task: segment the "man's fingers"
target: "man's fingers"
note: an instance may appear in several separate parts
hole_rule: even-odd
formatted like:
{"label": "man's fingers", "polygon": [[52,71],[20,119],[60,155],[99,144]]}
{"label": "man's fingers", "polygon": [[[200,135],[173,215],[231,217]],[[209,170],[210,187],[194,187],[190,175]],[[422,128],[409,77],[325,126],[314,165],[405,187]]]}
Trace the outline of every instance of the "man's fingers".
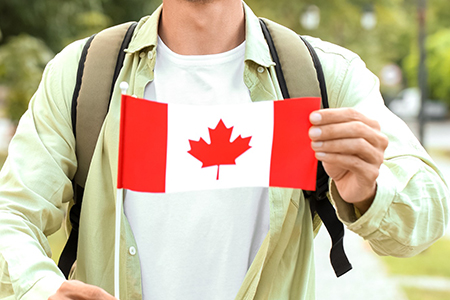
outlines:
{"label": "man's fingers", "polygon": [[351,122],[341,123],[316,126],[312,126],[310,129],[309,134],[312,141],[328,141],[341,139],[345,140],[350,139],[357,139],[361,138],[366,140],[370,144],[377,148],[383,149],[384,150],[387,146],[388,141],[385,135],[379,131],[359,121],[353,121]]}
{"label": "man's fingers", "polygon": [[367,117],[363,114],[356,110],[352,108],[332,108],[328,109],[325,109],[313,112],[310,116],[310,120],[313,125],[323,125],[339,123],[352,122],[359,122],[363,123],[372,128],[376,130],[380,130],[380,126],[378,122]]}
{"label": "man's fingers", "polygon": [[372,201],[377,189],[376,180],[379,174],[379,169],[384,159],[384,152],[388,145],[388,138],[381,132],[379,123],[375,120],[370,119],[354,109],[348,108],[318,110],[309,115],[312,126],[308,132],[312,142],[311,145],[316,154],[316,158],[322,162],[326,172],[333,179],[340,194],[346,202],[358,203],[359,208],[365,211]]}
{"label": "man's fingers", "polygon": [[[336,181],[341,180],[343,175],[348,175],[347,170],[354,174],[358,174],[359,180],[368,184],[374,183],[379,175],[379,167],[376,167],[375,165],[365,161],[356,156],[352,155],[348,155],[336,153],[332,153],[316,152],[316,157],[323,162],[325,167],[328,173],[330,169],[334,170],[338,170],[336,174],[328,174]],[[326,167],[329,163],[330,164],[330,168]],[[334,166],[338,166],[338,168],[332,168]]]}
{"label": "man's fingers", "polygon": [[380,131],[378,122],[366,117],[356,110],[349,108],[334,109],[322,110],[315,112],[310,115],[310,119],[313,124],[309,131],[309,135],[312,141],[312,147],[314,151],[324,154],[337,154],[354,156],[378,167],[383,161],[384,152],[388,145],[388,138]]}
{"label": "man's fingers", "polygon": [[313,150],[317,152],[322,153],[352,155],[356,156],[365,161],[370,163],[379,164],[383,161],[383,152],[375,148],[371,145],[364,139],[360,138],[355,138],[353,139],[345,139],[326,141],[312,142],[311,145]]}

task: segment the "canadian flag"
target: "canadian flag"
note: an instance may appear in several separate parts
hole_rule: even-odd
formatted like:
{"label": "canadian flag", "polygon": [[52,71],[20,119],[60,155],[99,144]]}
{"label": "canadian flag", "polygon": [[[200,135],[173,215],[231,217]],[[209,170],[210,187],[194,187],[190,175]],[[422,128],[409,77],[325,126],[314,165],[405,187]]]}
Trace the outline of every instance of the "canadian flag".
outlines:
{"label": "canadian flag", "polygon": [[301,98],[278,101],[264,101],[246,104],[209,106],[166,104],[124,95],[122,99],[120,133],[118,181],[118,187],[141,192],[162,193],[240,187],[279,187],[315,190],[317,161],[311,148],[308,133],[310,127],[309,116],[311,112],[320,108],[320,98]]}

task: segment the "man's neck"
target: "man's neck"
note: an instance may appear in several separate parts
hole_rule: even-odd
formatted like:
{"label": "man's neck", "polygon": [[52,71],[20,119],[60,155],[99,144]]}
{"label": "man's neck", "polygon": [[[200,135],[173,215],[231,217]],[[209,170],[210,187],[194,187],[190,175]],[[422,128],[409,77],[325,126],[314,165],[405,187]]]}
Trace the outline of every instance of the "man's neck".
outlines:
{"label": "man's neck", "polygon": [[164,42],[170,49],[176,53],[186,55],[198,55],[215,54],[225,52],[234,48],[241,44],[245,39],[245,20],[242,0],[164,0],[163,5],[162,13],[159,26],[159,35]]}

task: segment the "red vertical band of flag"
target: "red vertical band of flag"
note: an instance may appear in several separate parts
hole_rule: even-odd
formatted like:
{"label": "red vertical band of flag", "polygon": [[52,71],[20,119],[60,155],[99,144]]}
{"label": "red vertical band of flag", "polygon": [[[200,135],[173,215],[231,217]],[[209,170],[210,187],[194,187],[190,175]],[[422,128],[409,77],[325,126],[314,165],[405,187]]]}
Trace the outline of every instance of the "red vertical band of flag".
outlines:
{"label": "red vertical band of flag", "polygon": [[122,97],[120,129],[119,154],[118,183],[118,188],[125,188],[136,191],[143,191],[161,193],[165,192],[166,168],[167,155],[168,109],[167,104],[159,103],[123,95]]}
{"label": "red vertical band of flag", "polygon": [[305,190],[315,190],[316,183],[317,161],[314,152],[311,147],[311,143],[308,133],[310,126],[309,115],[312,111],[320,109],[320,98],[304,98],[293,101],[289,99],[274,102],[274,128],[270,175],[270,186],[275,187],[288,187],[299,188]]}

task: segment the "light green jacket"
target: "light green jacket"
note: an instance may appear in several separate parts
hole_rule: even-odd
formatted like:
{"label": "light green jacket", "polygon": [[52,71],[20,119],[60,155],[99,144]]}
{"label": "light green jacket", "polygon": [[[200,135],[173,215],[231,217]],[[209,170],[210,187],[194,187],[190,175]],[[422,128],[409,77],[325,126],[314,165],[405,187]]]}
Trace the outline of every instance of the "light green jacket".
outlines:
{"label": "light green jacket", "polygon": [[[0,299],[45,299],[57,289],[65,279],[51,259],[51,251],[46,237],[60,228],[64,215],[63,205],[72,198],[71,179],[76,171],[75,143],[71,123],[71,102],[78,62],[84,41],[78,41],[67,47],[48,64],[39,87],[22,119],[9,149],[9,156],[0,176]],[[421,252],[444,233],[448,219],[447,200],[450,194],[437,168],[404,123],[397,118],[384,107],[377,78],[369,72],[358,56],[344,49],[313,38],[307,38],[317,51],[323,65],[331,107],[354,107],[379,120],[382,130],[389,138],[390,143],[380,170],[377,193],[373,206],[359,219],[353,207],[343,202],[331,182],[331,197],[337,208],[339,216],[350,229],[369,241],[374,250],[381,255],[410,256]],[[300,190],[272,188],[270,192],[270,230],[246,276],[236,299],[314,299],[315,287],[313,248],[314,231],[308,204]],[[99,286],[113,294],[115,203],[118,151],[120,91],[116,86],[108,116],[101,131],[87,180],[81,218],[77,269],[74,278]],[[281,99],[272,61],[257,18],[246,5],[246,49],[244,79],[254,101]],[[127,81],[130,85],[129,93],[143,98],[145,86],[153,79],[157,38],[157,28],[160,12],[159,8],[154,14],[141,20],[130,44],[118,82]],[[121,299],[141,299],[140,267],[138,253],[129,250],[136,244],[126,217],[122,215],[120,254],[120,276]]]}

